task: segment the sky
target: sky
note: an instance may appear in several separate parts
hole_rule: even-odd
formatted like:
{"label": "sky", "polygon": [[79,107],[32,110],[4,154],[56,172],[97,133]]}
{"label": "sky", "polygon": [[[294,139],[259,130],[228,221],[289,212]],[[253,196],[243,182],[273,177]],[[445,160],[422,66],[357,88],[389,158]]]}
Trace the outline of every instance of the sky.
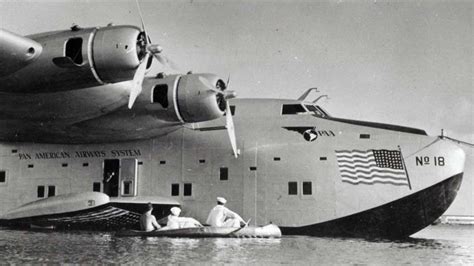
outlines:
{"label": "sky", "polygon": [[[183,71],[216,73],[226,79],[230,75],[230,87],[242,98],[298,98],[307,88],[316,87],[330,98],[321,100],[320,104],[333,116],[402,125],[424,129],[431,135],[439,135],[442,128],[451,137],[474,143],[473,35],[473,13],[474,1],[205,1],[142,1],[140,3],[147,30],[153,41],[163,46],[165,54],[179,65]],[[83,27],[104,26],[109,23],[141,25],[135,0],[121,1],[10,1],[0,0],[0,27],[23,35],[52,30],[67,29],[74,23]],[[170,73],[175,72],[155,63],[151,73],[164,71]],[[473,180],[474,174],[472,163],[468,162],[468,174]],[[467,148],[468,160],[473,160],[472,148]]]}

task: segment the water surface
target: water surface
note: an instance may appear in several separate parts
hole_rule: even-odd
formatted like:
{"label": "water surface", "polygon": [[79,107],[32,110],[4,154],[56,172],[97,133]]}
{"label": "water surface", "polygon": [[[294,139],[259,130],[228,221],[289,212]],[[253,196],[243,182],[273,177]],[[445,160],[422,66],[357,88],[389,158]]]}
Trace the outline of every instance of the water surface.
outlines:
{"label": "water surface", "polygon": [[440,225],[429,227],[406,240],[397,241],[286,236],[280,239],[205,239],[166,238],[140,237],[116,237],[111,233],[83,232],[31,231],[0,230],[0,255],[3,263],[180,263],[283,264],[306,264],[310,263],[329,264],[403,264],[407,263],[424,264],[474,264],[474,226],[459,226]]}

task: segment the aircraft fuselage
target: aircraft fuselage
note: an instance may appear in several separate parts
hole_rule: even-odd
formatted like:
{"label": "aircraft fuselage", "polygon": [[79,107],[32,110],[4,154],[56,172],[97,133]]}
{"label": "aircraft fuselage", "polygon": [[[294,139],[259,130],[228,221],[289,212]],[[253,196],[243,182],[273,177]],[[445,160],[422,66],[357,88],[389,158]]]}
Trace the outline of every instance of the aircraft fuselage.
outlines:
{"label": "aircraft fuselage", "polygon": [[[461,182],[464,165],[464,152],[457,146],[437,138],[427,136],[424,131],[403,127],[332,118],[318,107],[292,100],[235,99],[229,103],[235,108],[234,120],[240,156],[234,159],[225,130],[216,130],[224,119],[188,125],[161,137],[137,141],[101,144],[73,144],[0,143],[0,168],[5,174],[5,180],[0,185],[0,215],[23,204],[54,195],[78,192],[99,191],[118,198],[130,198],[142,196],[158,196],[172,198],[181,203],[184,216],[193,216],[203,223],[217,196],[227,197],[227,206],[258,225],[274,223],[282,227],[282,233],[314,235],[342,235],[407,236],[427,226],[441,215],[451,203]],[[358,162],[364,152],[375,156],[371,167]],[[388,168],[388,173],[373,168]],[[434,197],[437,201],[436,206],[431,202]],[[112,172],[111,181],[106,181]]]}

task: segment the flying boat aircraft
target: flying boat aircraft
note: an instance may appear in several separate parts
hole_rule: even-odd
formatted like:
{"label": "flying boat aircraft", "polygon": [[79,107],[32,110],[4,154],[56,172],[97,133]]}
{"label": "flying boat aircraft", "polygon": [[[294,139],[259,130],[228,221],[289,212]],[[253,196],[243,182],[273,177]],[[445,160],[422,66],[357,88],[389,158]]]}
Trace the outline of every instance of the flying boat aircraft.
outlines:
{"label": "flying boat aircraft", "polygon": [[309,99],[310,92],[319,92],[313,87],[296,99],[239,99],[229,88],[229,82],[212,73],[202,73],[145,75],[155,57],[161,63],[170,64],[159,45],[153,44],[142,23],[142,28],[129,25],[83,28],[76,25],[66,30],[23,36],[4,30],[0,31],[0,217],[1,225],[16,227],[43,227],[110,230],[137,227],[140,214],[148,202],[153,203],[156,217],[166,217],[171,206],[180,206],[186,214],[204,222],[217,197],[225,195],[231,208],[256,225],[272,223],[279,225],[283,234],[294,235],[402,238],[410,235],[433,223],[452,203],[462,182],[465,154],[457,145],[443,137],[427,135],[424,130],[396,125],[353,120],[334,117],[317,102],[324,94],[313,100]]}

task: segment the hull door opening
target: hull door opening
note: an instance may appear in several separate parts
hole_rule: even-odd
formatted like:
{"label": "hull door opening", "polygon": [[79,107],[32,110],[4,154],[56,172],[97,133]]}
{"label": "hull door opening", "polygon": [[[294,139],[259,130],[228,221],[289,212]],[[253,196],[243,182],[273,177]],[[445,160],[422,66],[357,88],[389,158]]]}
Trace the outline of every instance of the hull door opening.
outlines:
{"label": "hull door opening", "polygon": [[118,159],[106,159],[103,163],[103,193],[107,194],[110,197],[117,197],[119,194],[119,180],[120,164],[120,160]]}

